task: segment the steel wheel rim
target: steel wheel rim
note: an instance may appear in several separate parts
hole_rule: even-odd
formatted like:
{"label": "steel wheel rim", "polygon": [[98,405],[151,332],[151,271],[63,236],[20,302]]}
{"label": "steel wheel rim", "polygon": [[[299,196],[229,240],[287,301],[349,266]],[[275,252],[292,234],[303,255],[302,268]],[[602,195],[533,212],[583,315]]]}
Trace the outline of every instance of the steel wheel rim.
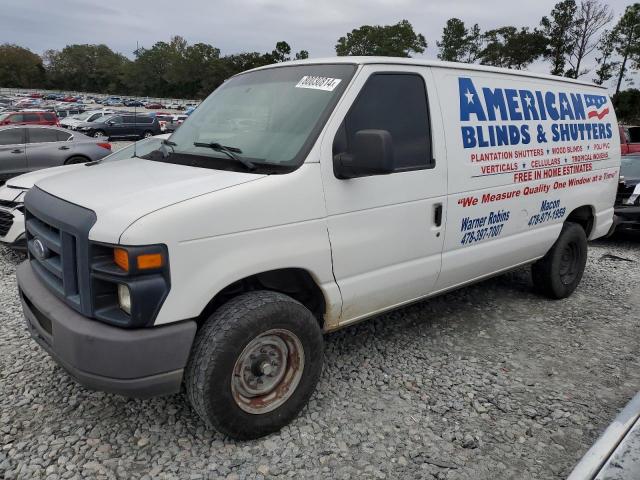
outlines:
{"label": "steel wheel rim", "polygon": [[572,242],[566,245],[561,254],[559,272],[561,281],[564,285],[568,285],[574,282],[578,274],[578,261],[579,263],[578,246]]}
{"label": "steel wheel rim", "polygon": [[290,331],[285,329],[274,329],[264,332],[249,342],[237,359],[234,366],[231,381],[231,387],[232,395],[238,407],[249,414],[263,414],[275,410],[287,401],[296,389],[300,381],[304,368],[305,359],[302,344],[298,337]]}

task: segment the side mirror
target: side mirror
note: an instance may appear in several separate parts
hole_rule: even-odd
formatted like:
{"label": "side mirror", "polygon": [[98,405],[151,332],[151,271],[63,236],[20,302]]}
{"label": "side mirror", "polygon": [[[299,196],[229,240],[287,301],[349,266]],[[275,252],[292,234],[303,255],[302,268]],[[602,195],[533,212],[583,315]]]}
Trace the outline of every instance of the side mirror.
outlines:
{"label": "side mirror", "polygon": [[334,156],[334,173],[338,179],[346,179],[366,176],[381,175],[392,173],[394,170],[394,157],[392,136],[388,130],[379,130],[369,129],[357,131],[354,136],[353,144],[351,147],[351,153],[341,153]]}

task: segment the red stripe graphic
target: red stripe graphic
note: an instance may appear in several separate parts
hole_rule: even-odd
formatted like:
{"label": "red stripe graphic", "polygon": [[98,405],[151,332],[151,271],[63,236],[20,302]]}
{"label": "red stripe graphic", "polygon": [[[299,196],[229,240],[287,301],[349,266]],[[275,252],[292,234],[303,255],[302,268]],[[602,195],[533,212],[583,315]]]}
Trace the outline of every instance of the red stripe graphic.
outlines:
{"label": "red stripe graphic", "polygon": [[588,118],[598,117],[596,118],[601,119],[609,113],[609,111],[608,107],[606,107],[599,113],[595,110],[589,111],[588,114]]}

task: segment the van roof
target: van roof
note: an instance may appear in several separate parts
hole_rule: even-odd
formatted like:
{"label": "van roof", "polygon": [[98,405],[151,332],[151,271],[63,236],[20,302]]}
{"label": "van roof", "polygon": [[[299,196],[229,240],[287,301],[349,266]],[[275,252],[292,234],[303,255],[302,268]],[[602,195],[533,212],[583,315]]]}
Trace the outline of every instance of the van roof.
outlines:
{"label": "van roof", "polygon": [[515,70],[476,64],[449,62],[433,60],[426,60],[410,58],[375,56],[341,56],[339,57],[330,57],[313,59],[297,60],[283,62],[256,68],[248,71],[253,71],[271,68],[275,68],[295,65],[332,64],[340,63],[361,65],[370,64],[405,65],[420,66],[424,66],[438,68],[452,68],[464,70],[507,74],[512,75],[533,78],[544,79],[559,82],[575,84],[604,89],[607,88],[591,82],[546,74],[542,74],[521,70]]}

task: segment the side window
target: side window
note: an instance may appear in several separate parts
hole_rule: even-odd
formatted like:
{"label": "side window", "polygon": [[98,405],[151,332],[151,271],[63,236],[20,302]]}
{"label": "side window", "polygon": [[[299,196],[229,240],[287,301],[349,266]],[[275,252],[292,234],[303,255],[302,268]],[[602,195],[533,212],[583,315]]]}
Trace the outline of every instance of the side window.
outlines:
{"label": "side window", "polygon": [[12,123],[19,123],[24,121],[24,115],[22,114],[14,114],[9,117],[9,122]]}
{"label": "side window", "polygon": [[44,113],[43,116],[46,121],[55,121],[56,119],[55,115],[52,113]]}
{"label": "side window", "polygon": [[25,114],[24,115],[24,120],[22,121],[29,122],[39,122],[40,120],[40,115],[35,113],[27,113]]}
{"label": "side window", "polygon": [[39,128],[29,128],[28,133],[29,143],[35,143],[58,142],[57,131],[53,129]]}
{"label": "side window", "polygon": [[153,118],[148,116],[140,116],[142,117],[138,117],[138,123],[145,124],[149,124],[153,123]]}
{"label": "side window", "polygon": [[123,116],[122,119],[123,123],[127,124],[131,124],[135,123],[135,116],[131,116],[127,115],[128,116]]}
{"label": "side window", "polygon": [[90,122],[92,122],[98,118],[102,117],[101,116],[101,113],[97,113],[92,115],[85,121]]}
{"label": "side window", "polygon": [[115,124],[122,124],[123,120],[122,121],[122,117],[119,116],[113,117],[109,120]]}
{"label": "side window", "polygon": [[5,145],[24,144],[24,128],[10,128],[5,130],[0,131],[0,145]]}
{"label": "side window", "polygon": [[57,141],[68,141],[72,136],[72,134],[64,131],[58,130],[57,131]]}
{"label": "side window", "polygon": [[431,156],[430,125],[425,82],[419,74],[380,73],[372,75],[367,81],[341,126],[334,141],[333,153],[349,153],[356,132],[367,129],[386,130],[391,134],[393,144],[395,171],[431,168],[435,166]]}

